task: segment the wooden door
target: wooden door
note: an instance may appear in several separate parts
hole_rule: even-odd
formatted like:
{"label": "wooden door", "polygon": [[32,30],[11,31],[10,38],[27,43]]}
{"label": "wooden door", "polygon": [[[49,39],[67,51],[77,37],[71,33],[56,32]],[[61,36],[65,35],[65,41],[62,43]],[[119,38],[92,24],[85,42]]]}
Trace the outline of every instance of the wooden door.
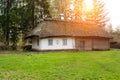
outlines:
{"label": "wooden door", "polygon": [[85,49],[85,41],[80,41],[79,47],[80,45],[80,51],[84,51]]}

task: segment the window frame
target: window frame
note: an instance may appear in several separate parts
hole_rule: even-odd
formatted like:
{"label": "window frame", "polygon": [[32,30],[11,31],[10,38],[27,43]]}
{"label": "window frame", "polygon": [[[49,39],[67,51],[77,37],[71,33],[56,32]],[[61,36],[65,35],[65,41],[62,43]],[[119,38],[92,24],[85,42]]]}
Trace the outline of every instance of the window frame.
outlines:
{"label": "window frame", "polygon": [[39,41],[40,41],[38,37],[37,39],[37,46],[39,46]]}

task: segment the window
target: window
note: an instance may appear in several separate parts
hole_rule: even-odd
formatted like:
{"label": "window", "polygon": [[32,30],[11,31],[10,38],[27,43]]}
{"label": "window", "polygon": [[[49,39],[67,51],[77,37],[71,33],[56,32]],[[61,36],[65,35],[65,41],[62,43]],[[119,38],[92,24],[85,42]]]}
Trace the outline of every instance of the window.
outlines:
{"label": "window", "polygon": [[37,46],[39,46],[39,38],[37,38]]}
{"label": "window", "polygon": [[53,40],[52,39],[48,39],[48,45],[51,46],[53,45]]}
{"label": "window", "polygon": [[67,45],[67,39],[63,39],[63,45]]}

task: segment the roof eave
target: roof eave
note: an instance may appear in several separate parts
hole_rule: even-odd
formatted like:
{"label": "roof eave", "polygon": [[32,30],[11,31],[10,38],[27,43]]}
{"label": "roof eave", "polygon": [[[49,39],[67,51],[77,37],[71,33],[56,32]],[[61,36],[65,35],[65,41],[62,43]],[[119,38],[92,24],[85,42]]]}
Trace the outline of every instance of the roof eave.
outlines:
{"label": "roof eave", "polygon": [[35,37],[40,37],[37,35],[31,35],[26,37],[25,38],[25,39],[29,39]]}

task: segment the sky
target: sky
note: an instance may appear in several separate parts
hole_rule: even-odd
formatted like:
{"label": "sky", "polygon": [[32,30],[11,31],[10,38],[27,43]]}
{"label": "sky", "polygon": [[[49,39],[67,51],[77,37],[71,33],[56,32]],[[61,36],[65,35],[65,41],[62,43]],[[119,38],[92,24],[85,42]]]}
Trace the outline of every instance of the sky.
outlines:
{"label": "sky", "polygon": [[109,12],[108,16],[110,17],[111,22],[113,26],[113,28],[116,28],[119,24],[120,26],[120,0],[104,0],[106,4],[106,8],[107,8]]}

